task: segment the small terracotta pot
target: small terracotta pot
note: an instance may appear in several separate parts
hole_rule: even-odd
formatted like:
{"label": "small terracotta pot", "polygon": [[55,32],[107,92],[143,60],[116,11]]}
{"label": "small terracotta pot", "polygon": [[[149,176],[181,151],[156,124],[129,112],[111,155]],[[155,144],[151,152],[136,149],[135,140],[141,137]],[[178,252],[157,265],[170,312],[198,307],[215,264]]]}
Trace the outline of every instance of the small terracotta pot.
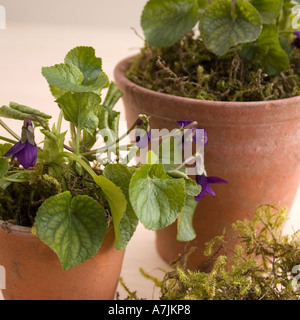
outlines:
{"label": "small terracotta pot", "polygon": [[158,129],[166,128],[171,130],[177,127],[176,120],[196,120],[201,128],[206,129],[208,134],[208,143],[205,149],[205,166],[209,176],[217,176],[228,181],[228,184],[212,185],[217,198],[208,195],[199,203],[194,216],[194,225],[197,235],[196,239],[190,243],[178,242],[176,238],[177,229],[175,224],[157,232],[157,244],[158,252],[165,261],[170,262],[177,259],[179,255],[193,247],[198,249],[189,256],[188,265],[189,269],[200,269],[205,270],[207,259],[203,254],[205,243],[221,233],[225,227],[229,238],[234,235],[232,224],[235,220],[252,219],[257,207],[262,204],[274,204],[280,201],[280,205],[290,208],[294,200],[298,188],[300,176],[300,97],[273,101],[257,102],[217,102],[184,98],[152,91],[137,85],[126,78],[125,74],[131,58],[127,58],[119,63],[116,67],[114,73],[116,84],[123,93],[123,99],[128,125],[132,124],[140,113],[150,116],[150,127]]}
{"label": "small terracotta pot", "polygon": [[8,224],[0,220],[0,265],[5,267],[6,279],[6,289],[2,291],[5,300],[110,300],[114,299],[115,294],[119,279],[124,255],[124,250],[117,251],[114,246],[114,233],[112,228],[108,231],[101,248],[97,254],[92,258],[84,263],[66,271],[62,270],[60,263],[56,254],[35,235],[31,233],[31,228],[23,227]]}

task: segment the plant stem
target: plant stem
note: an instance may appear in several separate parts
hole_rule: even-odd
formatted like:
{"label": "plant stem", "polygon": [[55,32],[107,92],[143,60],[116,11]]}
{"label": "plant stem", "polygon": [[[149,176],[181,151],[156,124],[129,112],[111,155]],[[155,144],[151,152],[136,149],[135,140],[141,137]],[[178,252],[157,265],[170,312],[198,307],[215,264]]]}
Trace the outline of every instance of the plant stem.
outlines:
{"label": "plant stem", "polygon": [[58,120],[57,122],[57,126],[56,130],[59,135],[61,131],[62,120],[63,118],[63,111],[61,110],[59,114]]}
{"label": "plant stem", "polygon": [[63,152],[59,154],[62,156],[67,157],[72,160],[77,162],[93,177],[97,176],[97,175],[87,163],[81,158],[77,155],[72,153],[67,152]]}
{"label": "plant stem", "polygon": [[0,125],[9,133],[18,141],[21,140],[21,137],[20,137],[12,130],[0,119]]}
{"label": "plant stem", "polygon": [[104,152],[108,150],[108,148],[109,148],[117,144],[122,140],[128,136],[132,130],[134,130],[137,124],[137,122],[141,119],[139,118],[138,118],[126,133],[125,133],[120,137],[111,143],[107,145],[104,147],[97,149],[91,150],[88,152],[82,154],[83,156],[87,156],[96,154],[98,152]]}
{"label": "plant stem", "polygon": [[77,127],[76,138],[76,148],[75,146],[76,155],[80,155],[80,144],[81,132],[81,128],[79,127]]}
{"label": "plant stem", "polygon": [[26,121],[31,119],[32,118],[33,118],[42,125],[42,127],[46,130],[51,131],[48,125],[46,124],[45,123],[42,119],[35,115],[31,114],[27,116],[24,121],[24,126],[26,123]]}
{"label": "plant stem", "polygon": [[0,136],[0,139],[9,143],[15,144],[16,143],[18,142],[15,140],[10,139],[2,136]]}

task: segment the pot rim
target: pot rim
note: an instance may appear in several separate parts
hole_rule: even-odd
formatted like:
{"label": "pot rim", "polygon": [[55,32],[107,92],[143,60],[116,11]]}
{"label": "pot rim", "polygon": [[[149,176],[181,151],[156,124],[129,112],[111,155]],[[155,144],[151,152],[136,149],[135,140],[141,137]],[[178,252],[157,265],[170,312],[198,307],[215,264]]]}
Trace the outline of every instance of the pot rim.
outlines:
{"label": "pot rim", "polygon": [[7,230],[9,231],[7,232],[23,233],[27,234],[31,234],[33,236],[37,236],[31,232],[32,228],[31,227],[27,227],[18,225],[2,220],[0,220],[0,229]]}
{"label": "pot rim", "polygon": [[150,94],[154,96],[161,97],[165,99],[172,99],[176,98],[177,101],[188,102],[194,105],[201,104],[205,103],[207,106],[220,107],[230,109],[234,109],[247,107],[256,108],[260,108],[264,106],[272,104],[273,105],[288,104],[292,101],[299,101],[300,106],[300,95],[292,97],[282,99],[261,101],[246,101],[242,102],[232,101],[224,101],[220,100],[216,101],[208,100],[203,100],[185,97],[169,94],[163,93],[146,88],[139,85],[135,83],[126,77],[125,72],[128,70],[129,62],[138,55],[133,55],[119,61],[115,67],[114,74],[115,74],[115,78],[118,77],[125,82],[127,86],[133,87],[142,92]]}

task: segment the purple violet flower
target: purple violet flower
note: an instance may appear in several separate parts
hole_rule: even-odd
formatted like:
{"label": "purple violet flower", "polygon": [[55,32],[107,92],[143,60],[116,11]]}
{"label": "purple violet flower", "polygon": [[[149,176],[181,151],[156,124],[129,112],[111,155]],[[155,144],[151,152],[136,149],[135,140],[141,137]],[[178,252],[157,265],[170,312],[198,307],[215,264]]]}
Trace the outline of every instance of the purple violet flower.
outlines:
{"label": "purple violet flower", "polygon": [[227,181],[217,177],[208,177],[204,174],[200,175],[197,175],[196,177],[196,181],[198,185],[201,185],[202,189],[200,193],[195,197],[193,198],[198,202],[202,200],[207,193],[212,195],[214,197],[216,196],[215,192],[213,190],[210,185],[213,184],[217,184],[228,183]]}
{"label": "purple violet flower", "polygon": [[[147,133],[142,129],[137,129],[136,134],[135,133],[136,144],[139,149],[143,149],[147,147],[151,139],[151,130]],[[143,133],[143,137],[142,135]]]}
{"label": "purple violet flower", "polygon": [[296,31],[292,34],[296,35],[296,37],[292,43],[292,45],[299,49],[300,49],[300,31]]}
{"label": "purple violet flower", "polygon": [[[185,137],[191,135],[189,134],[193,134],[193,142],[196,144],[203,145],[205,146],[208,142],[207,131],[201,128],[197,127],[196,128],[186,129],[190,131],[189,132],[184,134],[183,140],[183,144],[185,141]],[[185,120],[178,120],[177,122],[180,128],[184,128],[194,122],[195,121]]]}
{"label": "purple violet flower", "polygon": [[32,123],[28,118],[25,122],[23,128],[22,126],[22,131],[21,140],[11,147],[4,156],[7,157],[12,156],[12,160],[16,157],[19,163],[26,169],[35,165],[37,158],[37,147],[34,140],[34,131]]}

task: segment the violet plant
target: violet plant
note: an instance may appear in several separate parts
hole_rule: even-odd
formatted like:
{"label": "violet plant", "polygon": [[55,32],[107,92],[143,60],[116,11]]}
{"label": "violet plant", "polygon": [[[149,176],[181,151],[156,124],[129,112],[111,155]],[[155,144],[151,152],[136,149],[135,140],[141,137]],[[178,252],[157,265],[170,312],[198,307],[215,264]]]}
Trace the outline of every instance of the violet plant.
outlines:
{"label": "violet plant", "polygon": [[258,62],[262,64],[267,75],[273,76],[290,67],[291,42],[297,37],[293,44],[297,46],[298,34],[293,35],[292,21],[296,18],[293,9],[300,1],[288,0],[163,0],[149,0],[145,6],[141,18],[141,24],[148,45],[154,47],[170,47],[182,39],[185,35],[196,27],[200,32],[200,36],[208,50],[221,58],[231,50],[238,50],[243,58],[252,62]]}
{"label": "violet plant", "polygon": [[[189,241],[195,237],[192,224],[192,219],[197,202],[195,198],[202,192],[202,186],[185,174],[183,165],[178,167],[174,164],[168,167],[159,162],[143,164],[129,165],[128,161],[146,147],[152,137],[147,116],[141,114],[123,136],[119,137],[119,123],[120,113],[114,110],[114,106],[122,94],[115,84],[110,81],[102,69],[102,59],[95,56],[95,50],[91,47],[76,47],[67,54],[63,63],[42,68],[42,73],[48,82],[52,94],[60,110],[57,122],[50,125],[51,116],[29,107],[12,102],[8,105],[0,108],[0,117],[23,121],[21,138],[0,119],[0,124],[12,137],[0,137],[5,143],[0,146],[0,219],[31,227],[41,240],[57,254],[63,269],[66,270],[86,261],[97,253],[109,228],[113,228],[115,235],[115,247],[120,250],[125,249],[135,231],[139,221],[148,229],[153,230],[164,228],[178,220],[178,240]],[[128,146],[128,153],[124,159],[120,153],[120,142],[135,130],[141,130],[145,133],[136,133],[135,141]],[[62,131],[62,121],[69,122],[70,143],[65,142],[67,132]],[[40,130],[44,137],[42,143],[35,143],[34,130]],[[95,148],[99,135],[102,136],[105,145]],[[110,159],[109,148],[115,146],[115,160]],[[97,160],[99,155],[107,155],[107,161],[100,164]],[[190,121],[187,126],[195,133],[197,123]],[[108,88],[104,101],[102,97],[104,88]],[[178,134],[183,134],[184,128],[178,129]],[[145,136],[146,142],[141,142]]]}

